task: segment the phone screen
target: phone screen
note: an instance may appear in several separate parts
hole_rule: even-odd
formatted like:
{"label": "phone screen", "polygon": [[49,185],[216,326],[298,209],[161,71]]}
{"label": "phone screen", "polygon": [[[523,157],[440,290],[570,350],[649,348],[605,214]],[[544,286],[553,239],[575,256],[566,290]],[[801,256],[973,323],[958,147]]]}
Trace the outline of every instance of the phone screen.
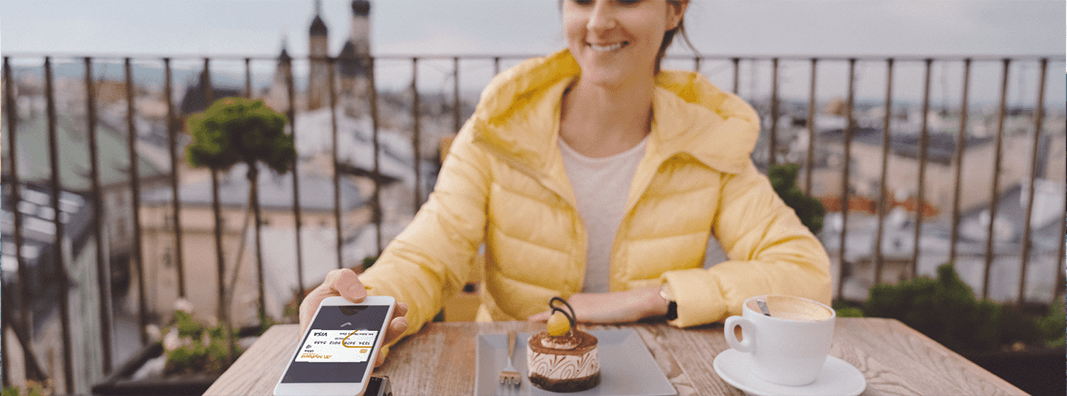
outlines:
{"label": "phone screen", "polygon": [[372,350],[381,334],[381,328],[388,312],[389,306],[322,306],[319,312],[300,345],[300,349],[281,380],[282,383],[339,383],[362,382],[368,365]]}

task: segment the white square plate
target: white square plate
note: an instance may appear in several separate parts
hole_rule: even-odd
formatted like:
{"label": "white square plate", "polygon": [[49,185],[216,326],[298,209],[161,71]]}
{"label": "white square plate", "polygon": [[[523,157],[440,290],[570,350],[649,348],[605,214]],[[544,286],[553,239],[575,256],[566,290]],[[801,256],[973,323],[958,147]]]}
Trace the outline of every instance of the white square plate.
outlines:
{"label": "white square plate", "polygon": [[[598,353],[601,364],[601,384],[586,391],[565,394],[580,396],[594,395],[645,396],[676,396],[677,392],[662,372],[640,337],[633,329],[618,329],[614,330],[592,330],[587,332],[598,338]],[[515,395],[519,396],[562,395],[560,393],[545,391],[532,385],[527,378],[526,355],[526,344],[533,333],[517,333],[513,363],[521,375],[523,381],[519,387],[500,385],[499,380],[500,371],[505,367],[507,357],[506,334],[479,334],[476,343],[476,362],[475,395]]]}

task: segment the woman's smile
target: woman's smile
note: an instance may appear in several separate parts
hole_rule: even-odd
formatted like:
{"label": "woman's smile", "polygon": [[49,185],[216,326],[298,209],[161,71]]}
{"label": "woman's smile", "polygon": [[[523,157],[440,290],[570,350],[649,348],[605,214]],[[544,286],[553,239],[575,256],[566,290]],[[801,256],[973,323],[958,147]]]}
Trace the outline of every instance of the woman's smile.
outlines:
{"label": "woman's smile", "polygon": [[625,1],[609,0],[569,0],[563,3],[562,10],[565,34],[572,54],[581,66],[583,82],[601,86],[618,87],[650,83],[654,75],[658,53],[667,31],[677,26],[684,12],[684,7],[672,5],[666,0]]}
{"label": "woman's smile", "polygon": [[600,45],[589,43],[589,47],[595,51],[602,52],[608,52],[620,49],[629,44],[629,42],[623,41],[624,42],[619,42],[612,44],[606,44]]}

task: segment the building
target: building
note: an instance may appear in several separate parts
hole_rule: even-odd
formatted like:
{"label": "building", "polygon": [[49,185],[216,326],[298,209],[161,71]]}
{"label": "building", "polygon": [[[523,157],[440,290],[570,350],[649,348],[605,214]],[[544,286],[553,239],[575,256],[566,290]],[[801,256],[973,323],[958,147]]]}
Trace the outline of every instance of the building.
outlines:
{"label": "building", "polygon": [[[368,114],[368,107],[371,68],[370,63],[370,23],[369,18],[371,3],[367,0],[355,0],[351,2],[352,16],[349,37],[336,56],[338,60],[334,73],[334,85],[337,96],[336,102],[348,115],[356,117]],[[321,1],[315,1],[315,13],[309,25],[309,60],[307,93],[302,97],[294,91],[296,110],[310,111],[329,106],[330,102],[329,59],[331,55],[328,47],[329,30],[321,16]],[[284,39],[273,79],[264,99],[269,106],[281,112],[287,112],[290,107],[288,97],[288,84],[292,83],[291,78],[293,58],[289,54]]]}
{"label": "building", "polygon": [[[1062,292],[1055,284],[1058,265],[1059,231],[1065,196],[1063,192],[1067,187],[1061,182],[1038,180],[1035,186],[1034,206],[1031,217],[1030,253],[1024,297],[1032,301],[1049,301]],[[993,222],[993,257],[991,261],[989,298],[998,301],[1017,301],[1025,221],[1025,208],[1029,195],[1025,188],[1014,186],[998,197],[996,218]],[[846,268],[843,298],[858,301],[866,300],[868,290],[874,283],[875,244],[878,224],[876,216],[851,213],[847,228],[845,256]],[[986,247],[990,226],[990,210],[987,204],[962,213],[959,224],[955,269],[964,282],[981,296],[986,258]],[[897,207],[884,218],[882,238],[882,282],[895,283],[911,277],[910,269],[915,249],[915,224],[913,215]],[[919,242],[919,256],[916,264],[918,275],[934,276],[937,266],[949,261],[951,244],[951,220],[924,221]],[[836,267],[840,261],[835,258],[840,252],[841,217],[839,213],[832,213],[826,217],[827,224],[820,236]]]}
{"label": "building", "polygon": [[309,68],[307,102],[306,110],[310,111],[330,105],[330,84],[327,58],[329,57],[328,44],[328,30],[321,16],[321,0],[315,0],[315,15],[309,27]]}
{"label": "building", "polygon": [[[241,307],[230,312],[232,323],[239,326],[259,324],[255,307],[258,303],[258,280],[254,238],[245,165],[240,164],[220,174],[219,192],[223,229],[222,233],[226,289],[232,293],[232,307]],[[214,214],[211,181],[199,176],[178,189],[181,203],[182,263],[186,285],[185,295],[193,304],[194,312],[201,317],[217,317],[218,277]],[[169,314],[174,300],[179,297],[171,189],[167,186],[143,194],[141,216],[146,290],[153,290],[146,298],[148,312],[164,316]],[[283,251],[295,252],[294,242],[293,183],[292,174],[277,175],[265,167],[259,171],[259,197],[263,235],[283,235],[289,229],[287,238],[263,239],[265,257],[274,248],[285,243]],[[299,182],[302,226],[305,232],[332,232],[334,226],[333,177],[312,173],[301,173]],[[371,208],[359,187],[342,178],[340,189],[342,219],[346,239],[371,219]],[[303,240],[305,255],[321,256],[322,250],[335,251],[335,236],[318,241]],[[281,307],[288,301],[268,297],[268,314],[276,318],[282,317]],[[329,249],[307,249],[320,242],[328,242]],[[283,290],[280,295],[291,297],[292,290]],[[296,267],[295,259],[287,262],[291,270]]]}
{"label": "building", "polygon": [[179,111],[183,119],[193,114],[205,111],[215,101],[227,97],[231,97],[242,96],[242,92],[234,88],[220,87],[212,81],[211,86],[212,99],[210,103],[205,96],[205,88],[209,82],[205,77],[204,72],[199,72],[196,84],[187,85],[183,98],[179,106]]}
{"label": "building", "polygon": [[272,82],[263,98],[266,105],[280,112],[285,112],[290,109],[289,96],[289,85],[292,84],[292,59],[289,55],[287,49],[287,43],[283,39],[281,52],[277,59],[277,65],[273,77]]}
{"label": "building", "polygon": [[369,0],[353,0],[352,5],[352,17],[350,35],[339,55],[340,59],[340,80],[341,86],[340,93],[341,103],[348,115],[355,117],[366,115],[368,106],[371,70],[370,61],[370,24],[369,15],[371,6]]}
{"label": "building", "polygon": [[[2,257],[4,317],[17,320],[12,326],[24,326],[28,330],[30,357],[54,382],[58,389],[65,388],[64,343],[69,341],[75,392],[87,392],[91,384],[103,377],[101,321],[111,320],[101,313],[97,260],[97,238],[106,238],[106,234],[98,234],[92,228],[92,206],[85,196],[68,191],[60,191],[60,220],[63,225],[62,259],[69,282],[66,286],[54,280],[62,278],[56,264],[56,229],[52,193],[49,187],[24,182],[19,190],[22,200],[14,203],[12,183],[5,177],[3,185],[2,229],[0,239]],[[28,367],[24,350],[26,346],[13,331],[4,328],[2,341],[6,349],[5,363],[25,371]],[[67,297],[70,339],[63,336],[59,301],[65,291]],[[22,269],[17,260],[14,232],[16,210],[21,214]],[[22,292],[27,296],[28,306],[20,306]]]}
{"label": "building", "polygon": [[[967,137],[963,153],[960,186],[960,209],[966,211],[987,205],[992,197],[993,165],[996,154],[995,138],[990,137]],[[957,150],[955,135],[941,134],[930,134],[928,138],[925,174],[924,201],[933,208],[936,214],[951,214],[956,186],[953,159]],[[877,202],[881,183],[883,134],[880,128],[855,128],[853,132],[849,181],[849,193]],[[886,192],[888,197],[900,202],[917,198],[921,145],[917,134],[891,134],[886,179]],[[825,130],[817,136],[819,155],[825,162],[813,172],[813,189],[815,194],[824,197],[840,197],[844,147],[842,129]],[[1030,162],[1019,160],[1031,158],[1033,139],[1025,134],[1007,135],[1003,137],[998,193],[1003,193],[1030,178]],[[1047,151],[1051,138],[1045,136],[1046,143],[1038,146]],[[1050,158],[1043,151],[1038,158]]]}
{"label": "building", "polygon": [[[120,295],[124,286],[129,283],[129,269],[133,264],[133,243],[132,187],[128,174],[130,166],[126,134],[110,127],[105,123],[99,122],[96,127],[98,166],[101,200],[98,204],[103,208],[103,228],[109,242],[107,256],[115,273],[114,284]],[[59,114],[56,120],[56,132],[61,188],[91,200],[90,156],[87,138],[86,122],[83,118]],[[20,119],[17,127],[19,151],[17,156],[20,181],[25,184],[43,186],[51,179],[51,171],[49,163],[48,122],[44,114],[37,113],[26,119]],[[146,190],[169,183],[169,164],[155,161],[147,156],[139,155],[137,165],[141,190]],[[3,162],[8,163],[8,145],[3,145]],[[138,153],[150,144],[138,140]],[[0,127],[6,137],[8,124],[4,122]]]}

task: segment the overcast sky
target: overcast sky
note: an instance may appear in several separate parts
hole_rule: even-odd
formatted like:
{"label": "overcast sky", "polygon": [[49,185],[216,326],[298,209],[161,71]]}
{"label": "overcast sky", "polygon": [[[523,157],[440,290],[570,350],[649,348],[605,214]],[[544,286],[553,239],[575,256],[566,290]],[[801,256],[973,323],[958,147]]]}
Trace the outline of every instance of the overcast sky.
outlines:
{"label": "overcast sky", "polygon": [[[693,0],[686,21],[692,43],[705,56],[782,55],[820,56],[853,55],[932,56],[1054,56],[1053,71],[1064,68],[1066,1],[1057,0]],[[288,51],[295,56],[307,54],[308,25],[314,13],[313,0],[95,0],[73,1],[41,0],[4,0],[0,5],[0,51],[6,54],[101,55],[218,55],[277,56],[284,38],[288,38]],[[557,0],[375,0],[372,5],[372,52],[377,55],[418,54],[544,54],[564,47]],[[349,0],[323,0],[323,14],[330,33],[330,52],[337,54],[348,35],[351,12]],[[733,80],[729,67],[709,65],[706,74],[725,73],[724,79]],[[799,63],[785,79],[804,80],[807,73]],[[1063,95],[1063,74],[1051,73],[1057,86],[1049,91]],[[675,45],[675,54],[690,54]],[[1063,96],[1050,97],[1062,103]],[[956,78],[948,69],[945,76]]]}
{"label": "overcast sky", "polygon": [[[738,55],[755,54],[962,54],[975,55],[1064,54],[1065,1],[1051,0],[693,0],[687,21],[694,43],[701,53]],[[312,0],[95,0],[73,1],[41,0],[5,0],[0,6],[3,52],[22,52],[140,54],[225,54],[276,55],[282,36],[288,36],[291,53],[307,53],[307,26],[315,11]],[[542,53],[563,47],[557,0],[376,0],[372,6],[372,33],[374,54],[419,53]],[[351,13],[348,0],[324,0],[323,14],[331,34],[331,50],[338,51],[347,35]]]}

